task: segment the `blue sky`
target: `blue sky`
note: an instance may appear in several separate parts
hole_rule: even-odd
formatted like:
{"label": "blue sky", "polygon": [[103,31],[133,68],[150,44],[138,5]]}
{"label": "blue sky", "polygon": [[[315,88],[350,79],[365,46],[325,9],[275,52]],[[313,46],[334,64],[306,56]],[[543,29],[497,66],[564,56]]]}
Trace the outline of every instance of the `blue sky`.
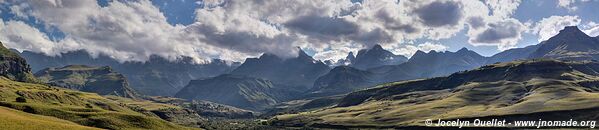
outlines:
{"label": "blue sky", "polygon": [[591,36],[599,35],[599,7],[599,0],[500,0],[482,1],[470,0],[462,1],[442,0],[420,1],[347,1],[271,1],[249,0],[245,1],[231,0],[138,0],[134,1],[90,0],[66,0],[58,2],[42,0],[8,1],[0,1],[0,13],[2,20],[0,39],[8,46],[20,50],[29,50],[54,55],[70,51],[83,49],[93,54],[109,55],[122,61],[144,61],[151,55],[157,55],[170,59],[176,59],[181,56],[189,56],[200,62],[213,58],[240,61],[248,57],[256,57],[263,53],[272,53],[284,57],[294,57],[297,45],[319,60],[333,60],[345,57],[348,52],[370,47],[375,44],[381,44],[385,48],[397,54],[409,56],[417,50],[455,51],[465,47],[487,57],[506,49],[536,44],[554,34],[565,26],[576,25]]}

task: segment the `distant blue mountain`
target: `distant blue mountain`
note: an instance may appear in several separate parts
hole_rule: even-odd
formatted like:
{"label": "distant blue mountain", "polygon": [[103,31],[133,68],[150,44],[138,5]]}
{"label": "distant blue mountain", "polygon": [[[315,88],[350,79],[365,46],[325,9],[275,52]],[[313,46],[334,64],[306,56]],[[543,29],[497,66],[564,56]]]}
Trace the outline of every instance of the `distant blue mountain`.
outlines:
{"label": "distant blue mountain", "polygon": [[304,51],[300,50],[298,56],[293,58],[284,59],[272,54],[264,54],[258,58],[249,58],[241,65],[231,72],[231,74],[238,75],[242,75],[266,79],[278,84],[287,86],[291,86],[295,89],[305,90],[311,87],[315,80],[320,76],[328,72],[330,68],[322,62],[314,59],[310,56],[305,53]]}

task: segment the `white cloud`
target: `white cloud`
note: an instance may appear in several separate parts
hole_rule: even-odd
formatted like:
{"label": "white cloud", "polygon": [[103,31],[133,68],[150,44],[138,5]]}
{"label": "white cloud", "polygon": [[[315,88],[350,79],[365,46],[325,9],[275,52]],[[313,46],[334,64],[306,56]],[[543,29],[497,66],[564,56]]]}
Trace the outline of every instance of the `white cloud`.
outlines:
{"label": "white cloud", "polygon": [[[592,0],[557,0],[557,7],[564,8],[571,12],[575,11],[579,8],[574,4],[588,2]],[[596,3],[596,0],[595,1]]]}
{"label": "white cloud", "polygon": [[503,18],[508,18],[515,13],[516,8],[517,9],[521,2],[521,0],[486,0],[485,3],[486,4],[488,5],[492,12],[492,15],[495,16]]}
{"label": "white cloud", "polygon": [[599,23],[597,23],[590,21],[592,22],[589,22],[582,27],[584,27],[583,32],[584,32],[588,35],[594,37],[595,37],[599,36]]}
{"label": "white cloud", "polygon": [[439,51],[445,51],[449,48],[447,46],[437,43],[426,42],[421,44],[415,45],[401,45],[397,44],[393,47],[391,48],[394,48],[389,50],[395,54],[402,55],[403,55],[407,57],[411,57],[416,51],[420,50],[426,52],[428,52],[432,50]]}
{"label": "white cloud", "polygon": [[[5,45],[6,46],[17,48],[23,50],[23,49],[36,51],[39,52],[43,52],[50,55],[57,55],[56,48],[56,44],[52,41],[44,34],[37,29],[30,26],[20,21],[8,21],[6,22],[0,22],[0,31],[1,33],[0,38]],[[22,35],[26,33],[28,35]]]}
{"label": "white cloud", "polygon": [[319,60],[324,61],[326,60],[337,61],[338,59],[342,59],[346,58],[347,55],[348,57],[348,53],[352,52],[357,53],[362,47],[357,44],[333,44],[335,45],[330,45],[330,48],[325,48],[327,49],[317,51],[314,55],[313,58]]}
{"label": "white cloud", "polygon": [[407,45],[401,48],[395,48],[391,50],[394,53],[399,55],[403,55],[407,57],[411,57],[415,52],[419,50],[420,49],[416,46],[411,45]]}
{"label": "white cloud", "polygon": [[530,30],[532,34],[537,34],[538,36],[538,41],[541,42],[546,40],[558,34],[560,30],[564,29],[564,27],[569,26],[576,26],[580,24],[581,23],[581,19],[577,16],[552,16],[550,17],[544,18],[535,24],[535,26]]}
{"label": "white cloud", "polygon": [[518,20],[511,17],[521,2],[520,0],[505,0],[501,1],[495,0],[489,0],[484,3],[477,1],[470,1],[466,2],[466,12],[478,12],[476,13],[470,13],[466,23],[469,27],[467,34],[469,43],[475,46],[497,46],[498,50],[505,50],[514,47],[521,38],[522,40],[522,33],[526,31],[527,26]]}
{"label": "white cloud", "polygon": [[[248,57],[257,56],[264,52],[286,57],[297,55],[295,47],[300,47],[316,51],[315,58],[320,60],[329,59],[344,58],[348,52],[370,47],[375,44],[380,44],[398,54],[411,55],[416,49],[437,50],[445,50],[441,44],[426,43],[418,45],[397,44],[418,39],[428,39],[435,40],[453,37],[468,26],[468,36],[472,45],[481,45],[496,46],[500,49],[508,48],[514,45],[520,38],[522,23],[510,17],[520,4],[520,0],[497,1],[493,0],[483,2],[476,0],[431,0],[427,1],[367,0],[357,3],[346,0],[308,1],[292,0],[205,0],[196,2],[203,8],[197,8],[195,22],[189,25],[171,25],[167,23],[166,18],[149,0],[129,1],[112,1],[105,7],[101,7],[93,0],[29,0],[16,3],[13,12],[23,16],[30,16],[49,27],[54,27],[66,34],[65,40],[51,41],[42,33],[35,37],[47,43],[53,43],[45,48],[38,46],[11,45],[11,47],[42,52],[52,55],[70,50],[85,49],[94,54],[105,54],[122,61],[143,61],[148,59],[150,55],[158,55],[173,60],[181,56],[189,56],[199,61],[205,61],[211,58],[240,61]],[[12,32],[12,35],[25,35],[29,32]],[[6,26],[17,26],[15,23]]]}
{"label": "white cloud", "polygon": [[448,47],[444,45],[436,43],[426,42],[423,44],[419,44],[418,46],[419,50],[421,50],[425,52],[428,52],[432,50],[439,51],[445,51]]}
{"label": "white cloud", "polygon": [[[169,25],[164,16],[150,1],[144,0],[137,2],[124,2],[114,1],[105,7],[100,7],[94,0],[75,0],[53,1],[31,0],[19,5],[28,5],[29,10],[27,15],[31,16],[42,22],[48,27],[55,27],[66,34],[66,38],[60,41],[56,41],[51,48],[44,48],[52,51],[43,51],[33,48],[25,48],[22,46],[10,46],[19,49],[26,49],[50,54],[54,54],[79,49],[85,49],[93,55],[105,54],[121,61],[144,61],[148,59],[150,55],[158,55],[173,60],[183,56],[190,56],[199,62],[206,61],[212,56],[218,57],[230,53],[235,54],[234,52],[220,51],[214,53],[215,47],[205,45],[194,38],[185,34],[185,27],[179,25],[175,26]],[[27,33],[16,34],[19,35],[27,35]],[[64,45],[68,43],[73,45]]]}
{"label": "white cloud", "polygon": [[576,8],[573,4],[577,1],[575,0],[558,0],[557,6],[560,7],[568,9],[569,11],[573,11],[577,10],[577,6]]}

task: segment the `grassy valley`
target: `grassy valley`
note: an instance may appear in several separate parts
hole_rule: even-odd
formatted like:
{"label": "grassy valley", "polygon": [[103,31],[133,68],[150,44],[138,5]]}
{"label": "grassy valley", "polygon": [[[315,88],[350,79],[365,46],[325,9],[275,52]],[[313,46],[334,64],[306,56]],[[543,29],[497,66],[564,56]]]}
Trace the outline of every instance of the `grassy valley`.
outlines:
{"label": "grassy valley", "polygon": [[500,117],[508,119],[531,119],[536,120],[540,113],[546,113],[546,119],[566,119],[560,117],[570,117],[576,119],[598,119],[596,114],[585,113],[580,111],[589,111],[593,112],[599,110],[599,74],[595,71],[599,69],[599,62],[566,62],[550,60],[531,60],[529,61],[519,61],[489,65],[474,70],[456,73],[446,77],[397,82],[384,84],[373,88],[350,93],[337,102],[337,106],[299,113],[275,116],[271,121],[277,126],[297,126],[330,127],[336,128],[343,127],[399,128],[410,126],[424,126],[423,121],[427,119],[461,119],[491,117]]}

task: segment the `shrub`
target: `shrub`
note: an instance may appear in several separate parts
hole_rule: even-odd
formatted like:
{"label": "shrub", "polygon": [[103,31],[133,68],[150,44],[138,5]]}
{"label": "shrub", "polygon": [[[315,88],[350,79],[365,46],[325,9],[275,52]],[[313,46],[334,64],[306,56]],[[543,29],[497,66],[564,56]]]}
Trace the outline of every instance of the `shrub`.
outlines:
{"label": "shrub", "polygon": [[23,97],[17,97],[16,100],[16,102],[25,103],[26,101],[27,100]]}

